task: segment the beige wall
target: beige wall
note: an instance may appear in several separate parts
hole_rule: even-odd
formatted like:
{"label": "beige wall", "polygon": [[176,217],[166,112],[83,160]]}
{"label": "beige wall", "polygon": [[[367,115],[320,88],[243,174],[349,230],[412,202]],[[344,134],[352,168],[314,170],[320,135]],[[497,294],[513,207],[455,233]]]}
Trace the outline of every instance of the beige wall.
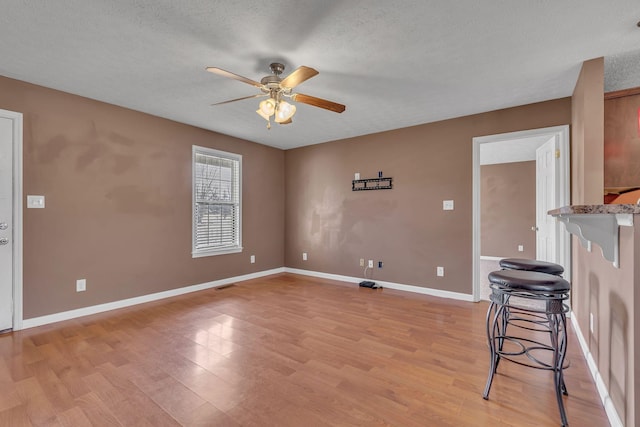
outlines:
{"label": "beige wall", "polygon": [[604,192],[604,164],[603,160],[604,128],[604,58],[599,58],[584,62],[572,98],[572,122],[571,149],[572,155],[571,166],[572,184],[571,189],[573,205],[588,204],[603,204]]}
{"label": "beige wall", "polygon": [[[536,162],[532,161],[486,165],[481,166],[481,256],[536,258],[536,233],[530,229],[536,225]],[[518,252],[518,245],[523,245],[524,252]]]}
{"label": "beige wall", "polygon": [[[94,305],[283,266],[284,242],[284,152],[278,150],[111,105],[6,78],[0,78],[0,108],[24,113],[24,194],[46,195],[46,209],[24,209],[24,319]],[[191,150],[193,144],[210,147],[243,155],[243,253],[237,254],[191,259]],[[75,293],[75,280],[87,278],[87,292]],[[249,264],[249,254],[256,254],[257,263]]]}
{"label": "beige wall", "polygon": [[640,126],[639,121],[640,95],[635,95],[604,100],[604,187],[640,187]]}
{"label": "beige wall", "polygon": [[[291,150],[286,151],[286,249],[285,262],[288,267],[352,276],[363,275],[358,263],[360,258],[384,261],[384,269],[375,269],[374,279],[470,294],[472,289],[472,137],[567,124],[571,119],[570,98],[524,106]],[[393,178],[394,189],[388,190],[351,192],[351,182],[356,171],[364,178],[377,176],[378,170]],[[455,211],[442,211],[442,200],[455,200]],[[436,266],[445,266],[445,277],[436,277]],[[309,261],[302,261],[301,252],[309,253]]]}
{"label": "beige wall", "polygon": [[[572,301],[572,310],[582,331],[618,414],[626,425],[635,425],[636,392],[637,382],[635,371],[638,365],[638,353],[634,350],[638,346],[639,316],[635,314],[634,301],[638,299],[636,287],[640,286],[640,215],[635,215],[635,228],[620,227],[620,269],[616,268],[602,257],[601,249],[594,243],[592,253],[585,250],[573,236]],[[572,99],[572,204],[601,204],[603,199],[604,178],[604,104],[603,83],[604,79],[603,58],[584,62]],[[594,315],[594,333],[590,332],[590,315]]]}
{"label": "beige wall", "polygon": [[[625,424],[630,426],[634,425],[635,415],[634,395],[637,388],[635,374],[638,364],[638,354],[633,347],[638,341],[638,321],[639,317],[634,308],[635,288],[640,285],[638,270],[640,263],[640,215],[634,215],[635,227],[620,227],[620,268],[613,267],[612,263],[603,258],[600,248],[594,243],[592,253],[579,246],[577,259],[573,264],[572,296],[573,310],[592,355],[618,414]],[[594,332],[590,332],[589,317],[592,312],[594,319]]]}

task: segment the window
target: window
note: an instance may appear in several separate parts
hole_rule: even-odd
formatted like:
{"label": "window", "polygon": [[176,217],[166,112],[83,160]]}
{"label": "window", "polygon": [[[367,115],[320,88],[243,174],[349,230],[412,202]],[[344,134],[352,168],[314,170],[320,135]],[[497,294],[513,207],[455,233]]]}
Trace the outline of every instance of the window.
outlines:
{"label": "window", "polygon": [[193,233],[192,256],[197,257],[242,252],[241,235],[241,176],[242,156],[202,147],[193,146],[193,157],[192,161],[193,173]]}

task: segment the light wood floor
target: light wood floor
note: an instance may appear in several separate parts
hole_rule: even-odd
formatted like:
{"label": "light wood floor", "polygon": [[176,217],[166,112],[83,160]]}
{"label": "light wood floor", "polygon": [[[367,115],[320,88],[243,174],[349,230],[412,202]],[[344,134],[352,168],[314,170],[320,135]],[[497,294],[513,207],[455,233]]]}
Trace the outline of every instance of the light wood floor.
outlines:
{"label": "light wood floor", "polygon": [[[501,426],[558,426],[559,420],[551,373],[502,362],[488,401],[481,399],[489,362],[484,326],[487,303],[475,304],[389,290],[372,290],[325,280],[282,274],[111,312],[0,336],[0,426],[235,426]],[[569,345],[570,368],[565,371],[569,395],[565,400],[571,426],[605,426],[609,424],[572,330]]]}

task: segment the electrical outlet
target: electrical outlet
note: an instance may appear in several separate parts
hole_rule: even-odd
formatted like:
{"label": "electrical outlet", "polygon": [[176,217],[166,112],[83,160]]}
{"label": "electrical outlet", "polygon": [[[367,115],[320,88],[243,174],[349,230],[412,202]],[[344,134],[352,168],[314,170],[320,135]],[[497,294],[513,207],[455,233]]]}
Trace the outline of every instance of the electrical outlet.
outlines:
{"label": "electrical outlet", "polygon": [[45,208],[45,196],[37,195],[28,195],[27,198],[27,208]]}
{"label": "electrical outlet", "polygon": [[79,292],[86,291],[86,279],[78,279],[76,282],[76,292]]}
{"label": "electrical outlet", "polygon": [[443,203],[443,210],[454,210],[454,201],[452,200],[444,200]]}
{"label": "electrical outlet", "polygon": [[378,267],[379,269],[383,268],[383,261],[378,261]]}
{"label": "electrical outlet", "polygon": [[255,263],[255,255],[251,255],[250,258],[250,263],[253,263],[251,264]]}
{"label": "electrical outlet", "polygon": [[308,257],[307,253],[305,252],[303,252],[302,255],[302,259],[303,261],[307,261]]}
{"label": "electrical outlet", "polygon": [[440,266],[438,266],[437,269],[436,274],[437,272],[437,276],[442,277],[444,276],[444,267]]}
{"label": "electrical outlet", "polygon": [[360,267],[364,267],[365,265],[365,260],[362,258],[360,258],[359,263]]}
{"label": "electrical outlet", "polygon": [[368,260],[368,268],[374,268],[374,261],[372,260]]}
{"label": "electrical outlet", "polygon": [[518,245],[518,250],[519,252],[523,252],[524,250],[524,249],[523,245]]}

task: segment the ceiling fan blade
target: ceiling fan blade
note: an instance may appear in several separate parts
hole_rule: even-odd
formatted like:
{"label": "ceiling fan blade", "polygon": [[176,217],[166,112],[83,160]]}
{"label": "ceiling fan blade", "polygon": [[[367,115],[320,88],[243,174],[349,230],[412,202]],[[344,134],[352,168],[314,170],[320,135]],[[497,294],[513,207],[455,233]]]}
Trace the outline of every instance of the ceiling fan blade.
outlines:
{"label": "ceiling fan blade", "polygon": [[239,98],[225,101],[213,104],[211,104],[212,106],[225,104],[242,100],[253,98],[264,97],[268,96],[268,94],[255,94],[257,95],[252,95]]}
{"label": "ceiling fan blade", "polygon": [[251,85],[260,88],[264,87],[261,83],[225,70],[215,67],[207,67],[206,70],[212,73],[217,74],[221,76],[237,80]]}
{"label": "ceiling fan blade", "polygon": [[291,99],[297,102],[303,103],[336,112],[341,113],[346,110],[346,105],[339,104],[334,102],[319,98],[311,96],[297,93],[291,95]]}
{"label": "ceiling fan blade", "polygon": [[281,81],[280,84],[283,87],[289,88],[293,88],[320,73],[318,71],[312,68],[304,66],[300,66]]}

